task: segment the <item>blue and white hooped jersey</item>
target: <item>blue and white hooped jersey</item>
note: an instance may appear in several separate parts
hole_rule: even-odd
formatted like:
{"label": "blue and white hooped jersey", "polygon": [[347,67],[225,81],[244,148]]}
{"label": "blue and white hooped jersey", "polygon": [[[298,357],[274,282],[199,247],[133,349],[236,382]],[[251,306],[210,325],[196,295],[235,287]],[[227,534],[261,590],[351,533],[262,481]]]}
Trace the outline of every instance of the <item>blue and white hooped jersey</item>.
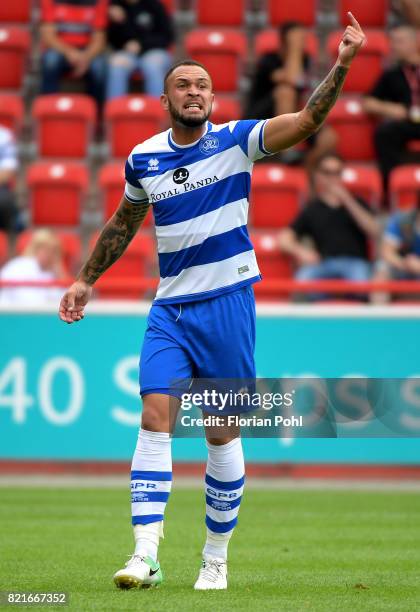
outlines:
{"label": "blue and white hooped jersey", "polygon": [[171,130],[161,133],[134,147],[126,163],[126,179],[125,196],[129,201],[140,204],[149,201],[153,207],[158,247],[160,278],[155,303],[177,303],[200,300],[226,293],[257,281],[261,278],[253,247],[247,231],[247,221],[252,168],[254,161],[269,154],[263,145],[263,132],[266,121],[247,120],[218,125],[208,122],[205,134],[197,142],[184,146],[176,145],[171,138]]}

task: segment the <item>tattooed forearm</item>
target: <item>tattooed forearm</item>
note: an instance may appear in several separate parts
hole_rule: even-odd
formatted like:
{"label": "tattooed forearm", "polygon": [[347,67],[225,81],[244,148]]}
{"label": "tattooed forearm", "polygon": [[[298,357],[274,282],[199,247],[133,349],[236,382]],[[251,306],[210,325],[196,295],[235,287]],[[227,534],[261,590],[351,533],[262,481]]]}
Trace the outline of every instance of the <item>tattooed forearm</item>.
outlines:
{"label": "tattooed forearm", "polygon": [[339,95],[344,83],[348,68],[336,64],[325,79],[321,82],[308,101],[305,109],[310,112],[316,127],[320,127],[329,112],[335,103]]}
{"label": "tattooed forearm", "polygon": [[78,278],[91,285],[121,256],[136,233],[147,213],[149,208],[149,204],[139,205],[130,203],[124,199],[116,212],[105,226],[100,235],[92,253],[80,272]]}

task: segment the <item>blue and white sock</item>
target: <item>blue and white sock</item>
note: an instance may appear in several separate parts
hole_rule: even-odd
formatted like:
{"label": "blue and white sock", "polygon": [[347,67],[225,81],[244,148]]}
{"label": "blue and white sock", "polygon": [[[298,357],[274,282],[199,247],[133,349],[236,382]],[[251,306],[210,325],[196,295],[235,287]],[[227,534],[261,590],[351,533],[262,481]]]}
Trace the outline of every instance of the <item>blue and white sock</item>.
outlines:
{"label": "blue and white sock", "polygon": [[140,428],[138,439],[131,466],[131,491],[132,521],[136,543],[135,554],[143,556],[150,556],[156,560],[159,538],[163,536],[163,523],[164,513],[171,489],[172,476],[171,438],[168,433],[147,431]]}
{"label": "blue and white sock", "polygon": [[202,556],[207,557],[227,559],[227,552],[228,544],[234,528],[237,523],[237,519],[244,486],[244,460],[241,439],[237,438],[224,445],[214,445],[207,442],[208,454],[207,468],[205,480],[207,537]]}

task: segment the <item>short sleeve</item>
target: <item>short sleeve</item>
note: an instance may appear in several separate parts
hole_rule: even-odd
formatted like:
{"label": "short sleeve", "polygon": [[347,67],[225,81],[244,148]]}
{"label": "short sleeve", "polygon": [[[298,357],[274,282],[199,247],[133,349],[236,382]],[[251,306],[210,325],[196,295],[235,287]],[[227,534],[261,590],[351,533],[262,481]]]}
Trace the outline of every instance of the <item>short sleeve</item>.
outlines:
{"label": "short sleeve", "polygon": [[394,215],[389,220],[384,233],[384,237],[392,242],[397,245],[400,245],[403,241],[403,236],[401,230],[401,226],[399,220],[399,215]]}
{"label": "short sleeve", "polygon": [[141,186],[140,181],[136,177],[135,172],[133,168],[132,161],[132,155],[130,155],[126,162],[125,169],[125,177],[126,181],[125,188],[125,196],[127,200],[133,203],[139,204],[143,204],[148,202],[148,197],[145,191]]}
{"label": "short sleeve", "polygon": [[229,122],[229,129],[231,132],[233,137],[248,158],[253,162],[266,156],[268,156],[272,154],[264,148],[264,130],[267,120],[241,120],[237,121]]}
{"label": "short sleeve", "polygon": [[99,0],[96,6],[96,9],[94,22],[94,26],[96,30],[102,30],[106,29],[107,23],[107,18],[108,0]]}
{"label": "short sleeve", "polygon": [[55,15],[54,6],[52,0],[42,0],[41,5],[41,21],[47,23],[53,23],[55,20]]}

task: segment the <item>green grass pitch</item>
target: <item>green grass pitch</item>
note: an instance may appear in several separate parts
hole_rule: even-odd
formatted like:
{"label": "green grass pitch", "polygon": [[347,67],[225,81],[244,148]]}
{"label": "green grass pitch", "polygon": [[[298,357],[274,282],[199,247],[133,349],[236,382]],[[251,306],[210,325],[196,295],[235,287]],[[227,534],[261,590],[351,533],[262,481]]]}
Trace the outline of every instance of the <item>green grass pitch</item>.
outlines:
{"label": "green grass pitch", "polygon": [[[169,502],[165,526],[165,538],[159,552],[165,579],[163,585],[156,590],[117,591],[111,580],[113,573],[123,565],[132,548],[128,493],[123,489],[36,489],[18,488],[0,489],[0,590],[69,592],[71,601],[63,610],[86,612],[91,610],[160,612],[192,610],[200,612],[241,611],[380,611],[420,611],[420,496],[412,492],[265,490],[248,488],[245,492],[237,530],[230,543],[229,590],[218,592],[194,592],[192,588],[199,568],[204,534],[203,518],[204,504],[202,492],[198,490],[175,489]],[[48,607],[51,611],[64,608]]]}

